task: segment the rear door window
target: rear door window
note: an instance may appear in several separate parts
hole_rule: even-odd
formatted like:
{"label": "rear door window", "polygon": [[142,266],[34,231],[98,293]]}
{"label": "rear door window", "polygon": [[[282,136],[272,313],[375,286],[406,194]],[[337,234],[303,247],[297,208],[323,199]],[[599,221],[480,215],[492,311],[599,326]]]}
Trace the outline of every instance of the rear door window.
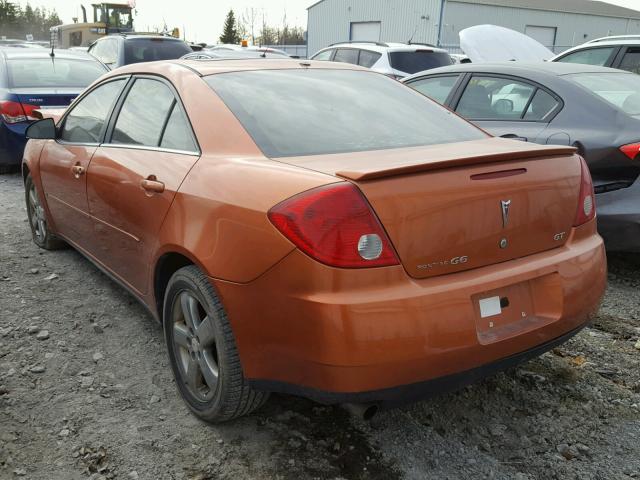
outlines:
{"label": "rear door window", "polygon": [[93,90],[74,105],[65,118],[60,137],[62,141],[74,143],[99,143],[105,130],[107,118],[110,112],[127,80],[121,79],[102,84]]}
{"label": "rear door window", "polygon": [[475,76],[468,83],[456,109],[457,113],[468,119],[477,120],[496,120],[507,121],[520,120],[528,106],[530,100],[537,90],[535,86],[527,83],[506,78]]}
{"label": "rear door window", "polygon": [[390,52],[389,57],[392,68],[410,74],[418,73],[418,72],[444,66],[450,65],[453,63],[451,58],[448,53],[442,52],[435,52],[431,50],[419,50],[415,51],[408,51]]}
{"label": "rear door window", "polygon": [[158,147],[162,132],[169,114],[174,104],[174,95],[167,85],[160,81],[143,78],[136,80],[129,91],[120,111],[112,134],[111,143]]}
{"label": "rear door window", "polygon": [[599,48],[590,48],[574,52],[556,60],[559,62],[583,64],[598,66],[605,66],[609,64],[609,60],[617,49],[617,47],[603,47]]}
{"label": "rear door window", "polygon": [[353,64],[358,64],[358,49],[337,49],[334,59],[334,61],[339,62]]}
{"label": "rear door window", "polygon": [[408,84],[414,89],[439,103],[445,104],[446,100],[459,79],[459,74],[446,76],[440,76],[420,79]]}
{"label": "rear door window", "polygon": [[640,74],[640,47],[629,47],[626,51],[624,55],[618,68],[624,70],[629,71],[636,74]]}
{"label": "rear door window", "polygon": [[191,129],[185,115],[177,102],[175,102],[165,128],[160,145],[161,148],[171,149],[192,152],[198,151],[193,139]]}
{"label": "rear door window", "polygon": [[381,53],[377,52],[374,52],[366,50],[360,50],[360,52],[358,64],[363,67],[370,68],[376,63],[381,56]]}
{"label": "rear door window", "polygon": [[523,118],[525,121],[548,122],[561,105],[559,101],[547,92],[541,89],[538,89],[535,94]]}
{"label": "rear door window", "polygon": [[313,57],[312,60],[326,61],[330,60],[332,55],[334,51],[334,49],[329,49],[324,51],[320,52]]}

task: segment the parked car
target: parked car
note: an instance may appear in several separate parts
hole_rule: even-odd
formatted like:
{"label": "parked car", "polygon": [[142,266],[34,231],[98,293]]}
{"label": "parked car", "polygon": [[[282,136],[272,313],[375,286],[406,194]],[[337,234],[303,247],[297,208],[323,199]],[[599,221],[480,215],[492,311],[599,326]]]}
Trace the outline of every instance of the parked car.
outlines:
{"label": "parked car", "polygon": [[173,37],[157,35],[116,34],[118,35],[110,35],[100,38],[89,46],[88,52],[110,68],[114,69],[129,64],[162,60],[178,59],[184,55],[193,51],[187,43],[179,39]]}
{"label": "parked car", "polygon": [[627,72],[602,67],[564,63],[543,63],[531,64],[509,62],[500,64],[468,64],[427,71],[405,79],[406,84],[446,106],[494,135],[543,144],[573,145],[586,160],[593,178],[598,209],[598,226],[609,250],[640,251],[640,106],[640,78]]}
{"label": "parked car", "polygon": [[362,66],[397,79],[425,70],[453,64],[453,60],[447,51],[427,44],[413,44],[370,42],[344,42],[332,45],[317,52],[311,59],[315,60],[330,61],[346,63]]}
{"label": "parked car", "polygon": [[35,119],[33,111],[39,109],[65,107],[87,86],[107,71],[106,67],[94,58],[85,54],[58,50],[54,52],[54,57],[50,57],[50,51],[43,49],[0,48],[0,173],[5,173],[19,169],[26,140],[25,129]]}
{"label": "parked car", "polygon": [[591,179],[583,160],[567,146],[545,146],[494,138],[439,105],[388,77],[351,65],[312,61],[250,59],[211,62],[178,60],[125,67],[107,74],[76,100],[57,124],[48,118],[32,125],[23,169],[29,222],[36,245],[50,250],[67,241],[131,291],[164,326],[169,358],[180,394],[193,413],[205,421],[223,421],[249,413],[265,401],[269,392],[286,392],[328,403],[366,403],[365,417],[373,414],[376,402],[390,406],[442,392],[533,357],[567,340],[584,326],[598,306],[606,284],[604,245],[596,230]]}
{"label": "parked car", "polygon": [[606,37],[594,40],[570,49],[558,55],[550,60],[553,62],[576,63],[609,67],[628,71],[633,73],[640,74],[640,35],[628,35],[620,36]]}
{"label": "parked car", "polygon": [[256,46],[250,46],[244,47],[240,45],[230,44],[224,44],[220,45],[216,45],[205,49],[208,51],[215,52],[223,51],[221,52],[227,52],[231,51],[238,52],[243,52],[241,51],[250,52],[267,53],[276,56],[285,57],[290,58],[289,54],[282,50],[270,47]]}

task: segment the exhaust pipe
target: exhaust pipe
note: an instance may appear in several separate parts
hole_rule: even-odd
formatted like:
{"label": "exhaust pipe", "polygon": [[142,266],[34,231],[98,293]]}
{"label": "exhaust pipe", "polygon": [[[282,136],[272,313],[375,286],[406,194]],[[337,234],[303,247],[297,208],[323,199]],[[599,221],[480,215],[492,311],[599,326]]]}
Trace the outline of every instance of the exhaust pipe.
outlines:
{"label": "exhaust pipe", "polygon": [[340,406],[352,415],[360,419],[367,421],[371,420],[375,416],[379,409],[378,405],[369,403],[362,404],[358,403],[345,403]]}

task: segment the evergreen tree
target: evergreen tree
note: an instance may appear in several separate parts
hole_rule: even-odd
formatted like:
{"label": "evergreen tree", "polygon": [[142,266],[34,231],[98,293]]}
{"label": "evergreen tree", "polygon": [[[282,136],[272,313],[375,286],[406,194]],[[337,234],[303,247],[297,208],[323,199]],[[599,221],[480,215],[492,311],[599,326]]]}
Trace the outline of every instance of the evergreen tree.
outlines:
{"label": "evergreen tree", "polygon": [[28,2],[23,10],[15,0],[0,0],[0,35],[5,36],[8,38],[25,39],[26,34],[32,34],[36,40],[49,40],[50,37],[49,28],[63,23],[55,10],[48,10],[44,8],[32,8]]}
{"label": "evergreen tree", "polygon": [[228,13],[226,17],[223,29],[223,33],[220,37],[220,42],[226,44],[236,44],[240,43],[241,39],[238,30],[235,15],[232,9]]}

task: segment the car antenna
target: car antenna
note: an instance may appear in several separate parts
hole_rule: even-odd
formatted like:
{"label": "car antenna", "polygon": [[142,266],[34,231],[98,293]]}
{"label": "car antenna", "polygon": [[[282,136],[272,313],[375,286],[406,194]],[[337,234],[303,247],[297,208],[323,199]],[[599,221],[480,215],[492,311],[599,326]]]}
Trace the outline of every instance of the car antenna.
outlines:
{"label": "car antenna", "polygon": [[416,23],[414,30],[409,40],[408,39],[408,43],[410,46],[414,37],[417,32],[418,27],[418,23]]}

